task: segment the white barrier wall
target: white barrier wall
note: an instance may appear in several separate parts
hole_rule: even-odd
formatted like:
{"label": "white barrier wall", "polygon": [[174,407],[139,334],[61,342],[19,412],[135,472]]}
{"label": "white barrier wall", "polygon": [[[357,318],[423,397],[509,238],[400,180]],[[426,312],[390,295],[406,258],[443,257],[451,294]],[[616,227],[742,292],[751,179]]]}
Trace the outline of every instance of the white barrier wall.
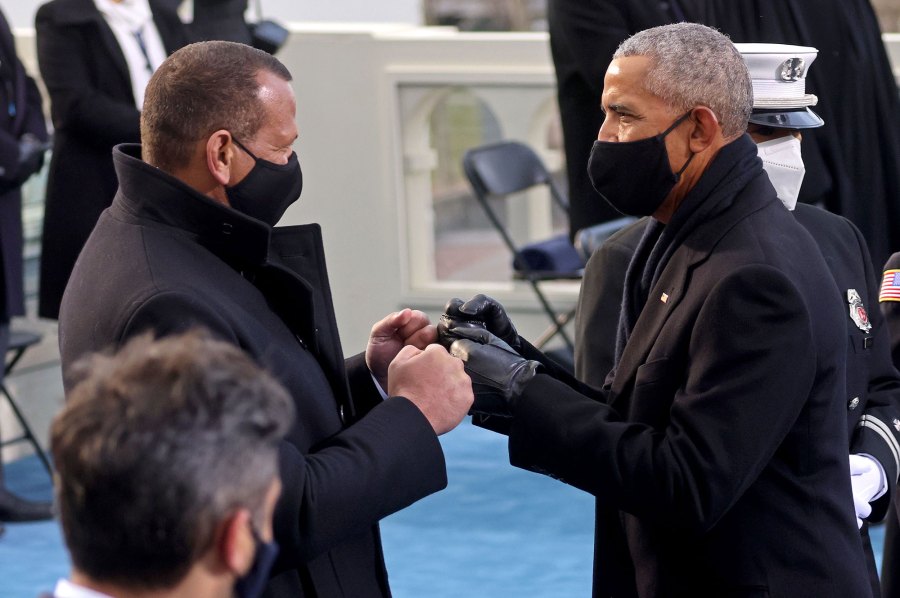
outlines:
{"label": "white barrier wall", "polygon": [[[389,22],[422,24],[421,0],[391,0],[387,1],[357,0],[336,0],[305,2],[294,0],[259,0],[264,16],[286,22],[344,22],[348,21]],[[2,0],[0,7],[13,27],[24,28],[33,26],[36,9],[49,0]],[[256,20],[255,4],[258,0],[250,0],[249,19]]]}

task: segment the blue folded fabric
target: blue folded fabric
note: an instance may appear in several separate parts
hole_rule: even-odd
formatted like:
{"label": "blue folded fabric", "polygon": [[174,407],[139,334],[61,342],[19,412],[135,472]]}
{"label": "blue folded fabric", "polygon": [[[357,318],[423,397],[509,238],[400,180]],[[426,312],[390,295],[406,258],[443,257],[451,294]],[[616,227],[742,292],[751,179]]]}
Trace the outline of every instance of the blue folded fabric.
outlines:
{"label": "blue folded fabric", "polygon": [[523,246],[520,250],[518,255],[513,261],[513,269],[519,272],[528,271],[544,271],[575,272],[584,268],[585,264],[578,252],[570,242],[566,234],[562,234],[555,237]]}

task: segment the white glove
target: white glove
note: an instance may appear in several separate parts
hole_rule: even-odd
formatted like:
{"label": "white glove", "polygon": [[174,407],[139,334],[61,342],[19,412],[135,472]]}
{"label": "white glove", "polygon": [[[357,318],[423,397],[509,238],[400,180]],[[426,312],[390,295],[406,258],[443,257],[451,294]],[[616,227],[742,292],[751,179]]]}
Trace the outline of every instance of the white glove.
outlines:
{"label": "white glove", "polygon": [[867,455],[859,454],[850,454],[849,459],[852,490],[858,526],[861,528],[863,520],[870,515],[872,510],[870,502],[884,494],[885,489],[885,476],[882,466],[873,458]]}

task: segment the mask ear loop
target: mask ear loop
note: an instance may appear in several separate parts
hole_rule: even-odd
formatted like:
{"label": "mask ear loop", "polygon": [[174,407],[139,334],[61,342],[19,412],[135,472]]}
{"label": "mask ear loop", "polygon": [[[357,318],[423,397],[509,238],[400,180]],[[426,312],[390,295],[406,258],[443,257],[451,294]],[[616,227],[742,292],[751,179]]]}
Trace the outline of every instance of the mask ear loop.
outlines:
{"label": "mask ear loop", "polygon": [[[680,117],[667,129],[659,135],[661,141],[672,131],[676,128],[690,116],[693,110],[690,110]],[[690,156],[678,172],[674,174],[676,181],[680,180],[680,176],[686,169],[696,154],[692,153]]]}
{"label": "mask ear loop", "polygon": [[260,160],[255,155],[238,140],[232,135],[231,140],[239,147],[252,158],[256,161]]}

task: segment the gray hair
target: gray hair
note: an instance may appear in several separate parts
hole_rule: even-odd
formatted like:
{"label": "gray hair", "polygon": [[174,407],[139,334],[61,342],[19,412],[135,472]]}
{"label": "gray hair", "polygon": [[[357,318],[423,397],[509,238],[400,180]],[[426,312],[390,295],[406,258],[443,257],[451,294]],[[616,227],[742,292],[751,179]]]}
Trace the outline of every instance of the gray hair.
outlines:
{"label": "gray hair", "polygon": [[739,137],[746,129],[753,102],[750,76],[744,60],[727,36],[710,27],[693,23],[678,23],[644,30],[625,40],[614,53],[613,59],[634,56],[643,56],[650,59],[651,65],[643,84],[646,90],[669,104],[676,113],[684,113],[699,105],[709,107],[719,120],[724,138],[730,140]]}
{"label": "gray hair", "polygon": [[293,405],[286,391],[239,348],[195,331],[154,341],[149,334],[133,339],[115,355],[92,355],[77,363],[67,374],[77,380],[64,410],[55,418],[51,430],[51,447],[57,471],[56,496],[63,532],[75,567],[96,580],[114,583],[126,588],[169,588],[177,584],[214,541],[218,525],[239,508],[248,508],[260,524],[266,494],[277,475],[278,444],[293,420]]}

